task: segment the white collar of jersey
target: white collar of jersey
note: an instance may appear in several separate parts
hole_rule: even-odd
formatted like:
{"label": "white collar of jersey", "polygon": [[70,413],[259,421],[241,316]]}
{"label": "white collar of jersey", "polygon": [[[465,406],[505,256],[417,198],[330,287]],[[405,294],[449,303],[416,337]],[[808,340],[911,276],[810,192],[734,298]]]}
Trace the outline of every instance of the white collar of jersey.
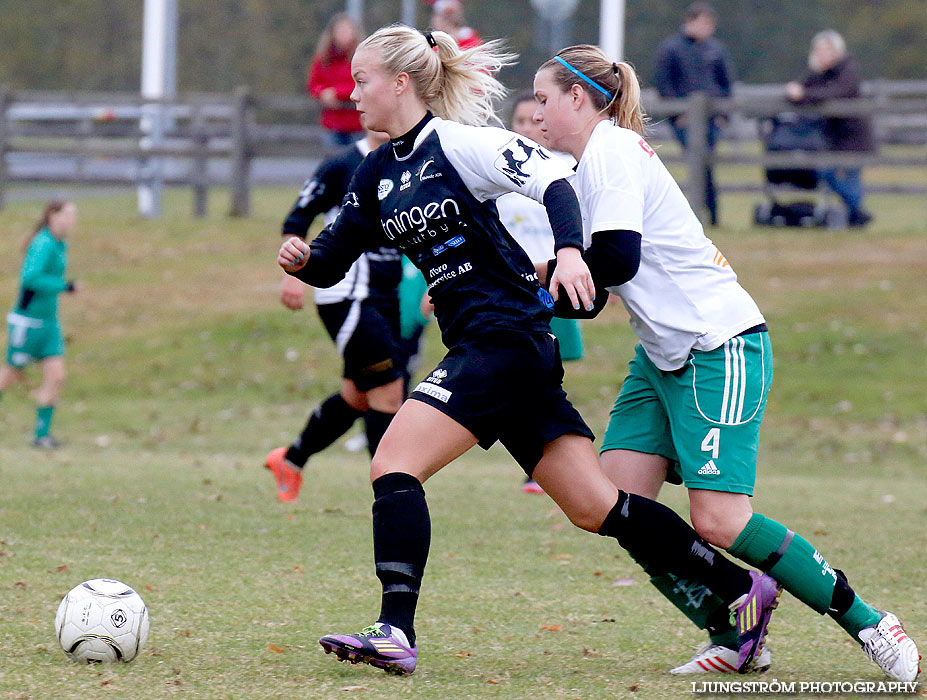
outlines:
{"label": "white collar of jersey", "polygon": [[366,157],[372,150],[368,142],[366,137],[360,140],[355,142],[355,145],[362,156]]}
{"label": "white collar of jersey", "polygon": [[580,165],[584,160],[588,161],[587,154],[590,152],[593,141],[603,136],[606,131],[611,127],[622,128],[616,126],[611,119],[603,119],[594,127],[587,142],[586,146],[578,161],[574,167],[574,171],[579,169]]}
{"label": "white collar of jersey", "polygon": [[395,149],[393,149],[393,154],[396,161],[401,162],[405,161],[412,157],[423,140],[435,129],[435,125],[440,121],[444,121],[441,118],[433,116],[422,128],[418,135],[416,137],[411,150],[409,154],[403,157],[396,156]]}

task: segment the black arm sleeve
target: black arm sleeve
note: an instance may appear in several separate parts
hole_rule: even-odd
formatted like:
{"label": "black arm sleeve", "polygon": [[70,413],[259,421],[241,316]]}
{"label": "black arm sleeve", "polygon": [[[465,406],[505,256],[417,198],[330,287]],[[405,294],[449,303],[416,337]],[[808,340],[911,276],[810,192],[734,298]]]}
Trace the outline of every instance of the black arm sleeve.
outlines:
{"label": "black arm sleeve", "polygon": [[282,224],[282,235],[294,235],[304,239],[313,221],[320,215],[337,206],[344,195],[349,179],[337,162],[327,161],[322,163],[312,177],[305,182],[290,212]]}
{"label": "black arm sleeve", "polygon": [[[584,251],[583,258],[591,272],[596,292],[592,310],[574,309],[565,291],[561,285],[554,309],[554,315],[563,318],[593,318],[606,306],[608,294],[607,288],[620,285],[633,278],[640,266],[641,234],[628,230],[606,230],[593,233],[590,247]],[[551,276],[556,267],[556,258],[549,262],[545,288],[549,288]]]}
{"label": "black arm sleeve", "polygon": [[582,250],[583,246],[582,219],[578,199],[571,185],[564,179],[558,179],[551,183],[544,192],[543,200],[555,241],[555,253],[565,247],[573,247]]}
{"label": "black arm sleeve", "polygon": [[[380,240],[372,240],[376,232],[382,231],[375,197],[376,187],[376,175],[371,165],[365,161],[356,171],[342,203],[342,207],[335,221],[324,229],[310,244],[310,257],[305,266],[292,275],[312,286],[325,288],[330,287],[342,280],[349,269],[365,250],[369,250],[380,244]],[[374,189],[369,188],[372,181]]]}

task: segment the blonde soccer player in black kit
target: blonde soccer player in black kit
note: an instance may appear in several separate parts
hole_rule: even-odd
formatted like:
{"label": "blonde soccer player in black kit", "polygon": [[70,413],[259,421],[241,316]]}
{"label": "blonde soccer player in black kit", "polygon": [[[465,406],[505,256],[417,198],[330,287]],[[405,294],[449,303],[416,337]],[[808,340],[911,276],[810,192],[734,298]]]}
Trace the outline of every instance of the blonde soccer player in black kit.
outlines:
{"label": "blonde soccer player in black kit", "polygon": [[[380,29],[359,46],[351,65],[356,86],[352,96],[366,128],[387,132],[392,140],[369,155],[357,169],[337,219],[309,244],[292,237],[282,244],[277,261],[285,271],[318,288],[336,283],[361,253],[389,242],[406,254],[425,274],[448,355],[412,392],[389,426],[372,460],[374,560],[382,591],[380,612],[375,623],[354,634],[323,635],[319,644],[343,660],[367,663],[394,673],[412,674],[417,662],[414,615],[430,545],[430,522],[423,484],[431,476],[477,444],[487,448],[498,439],[528,475],[532,475],[577,527],[613,538],[652,571],[680,570],[708,581],[741,623],[745,670],[761,642],[778,589],[773,579],[740,569],[707,544],[675,512],[655,502],[618,490],[600,470],[590,431],[561,388],[563,369],[548,323],[555,303],[592,309],[600,298],[582,254],[582,229],[578,199],[567,181],[572,171],[535,142],[499,128],[484,126],[493,116],[493,100],[505,92],[493,74],[509,59],[493,42],[463,52],[445,32],[424,33],[399,25]],[[532,262],[499,222],[494,200],[506,192],[518,192],[545,204],[555,239],[556,269],[551,281],[556,298],[540,286]],[[602,237],[599,252],[610,261],[602,284],[619,284],[636,273],[638,257],[623,254],[622,235]]]}
{"label": "blonde soccer player in black kit", "polygon": [[[776,520],[752,511],[750,497],[753,493],[760,428],[773,375],[773,352],[765,319],[724,256],[708,238],[677,184],[645,139],[638,78],[630,64],[611,62],[597,46],[583,45],[565,48],[539,68],[533,84],[538,105],[534,116],[550,147],[569,153],[578,161],[572,182],[582,207],[587,255],[616,228],[624,231],[624,250],[640,253],[637,274],[618,285],[607,279],[608,264],[592,269],[595,282],[622,299],[639,342],[602,441],[602,466],[618,488],[655,499],[665,481],[686,484],[692,524],[706,540],[775,578],[786,590],[820,614],[829,614],[885,673],[900,681],[914,681],[918,673],[918,650],[894,614],[874,608],[857,595],[840,569],[835,569],[811,543]],[[727,601],[714,599],[712,584],[672,569],[657,572],[641,562],[656,587],[699,626],[709,628],[712,640],[687,663],[673,669],[673,673],[729,672],[742,660],[737,625],[726,624]],[[765,666],[769,665],[769,651],[760,651]]]}

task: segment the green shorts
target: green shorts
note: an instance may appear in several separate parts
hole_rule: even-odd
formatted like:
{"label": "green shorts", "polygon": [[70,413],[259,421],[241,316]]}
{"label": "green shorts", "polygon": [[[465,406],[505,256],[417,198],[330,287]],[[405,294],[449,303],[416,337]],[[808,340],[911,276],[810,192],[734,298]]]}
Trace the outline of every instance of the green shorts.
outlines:
{"label": "green shorts", "polygon": [[572,361],[582,359],[584,355],[584,349],[582,333],[578,320],[553,317],[550,322],[551,331],[555,336],[559,343],[560,352],[562,361]]}
{"label": "green shorts", "polygon": [[611,412],[600,452],[623,449],[666,457],[671,463],[666,480],[672,483],[684,483],[686,487],[752,495],[755,482],[760,428],[773,376],[773,357],[768,333],[764,331],[736,336],[711,352],[692,351],[684,366],[674,372],[664,372],[657,368],[638,344],[629,372]]}
{"label": "green shorts", "polygon": [[59,322],[55,319],[45,319],[35,318],[11,312],[7,315],[8,327],[7,364],[16,369],[21,369],[32,362],[63,355],[64,351],[64,339]]}

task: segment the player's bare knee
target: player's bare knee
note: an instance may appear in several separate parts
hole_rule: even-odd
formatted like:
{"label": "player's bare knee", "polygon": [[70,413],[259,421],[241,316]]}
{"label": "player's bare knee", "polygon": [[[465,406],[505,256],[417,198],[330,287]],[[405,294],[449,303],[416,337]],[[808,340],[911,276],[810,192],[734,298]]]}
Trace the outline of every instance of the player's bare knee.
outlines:
{"label": "player's bare knee", "polygon": [[579,528],[592,533],[598,532],[607,515],[607,511],[603,513],[598,509],[586,507],[580,508],[573,508],[565,512],[568,518],[572,524]]}
{"label": "player's bare knee", "polygon": [[388,473],[397,472],[403,472],[407,471],[401,458],[397,454],[392,454],[388,448],[383,449],[382,443],[371,459],[370,474],[371,482]]}
{"label": "player's bare knee", "polygon": [[369,390],[366,397],[369,407],[373,409],[384,413],[395,414],[399,409],[403,401],[403,382],[401,378],[382,386]]}
{"label": "player's bare knee", "polygon": [[385,474],[396,470],[388,459],[381,458],[379,450],[374,455],[371,461],[370,470],[370,479],[372,483]]}
{"label": "player's bare knee", "polygon": [[711,511],[703,511],[699,512],[691,512],[691,518],[693,527],[702,538],[714,546],[726,549],[733,545],[742,528],[738,529],[731,518],[722,513],[718,513]]}
{"label": "player's bare knee", "polygon": [[415,477],[420,481],[424,481],[421,476],[412,472],[398,464],[393,460],[380,456],[379,452],[372,458],[370,470],[370,479],[372,484],[379,478],[387,474],[394,473],[407,473]]}
{"label": "player's bare knee", "polygon": [[341,395],[345,402],[352,408],[361,412],[366,411],[369,407],[366,392],[359,391],[352,380],[345,379],[342,384]]}

